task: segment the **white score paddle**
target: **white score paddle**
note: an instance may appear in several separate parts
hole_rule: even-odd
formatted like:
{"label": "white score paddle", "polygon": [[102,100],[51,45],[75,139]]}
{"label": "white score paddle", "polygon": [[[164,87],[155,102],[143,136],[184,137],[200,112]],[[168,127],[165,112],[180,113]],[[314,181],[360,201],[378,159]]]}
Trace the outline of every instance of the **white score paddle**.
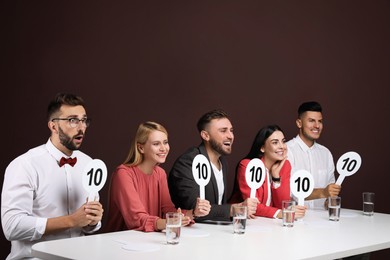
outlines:
{"label": "white score paddle", "polygon": [[313,177],[308,171],[304,170],[298,170],[291,176],[290,181],[290,186],[291,192],[294,196],[298,198],[298,205],[303,206],[304,206],[304,199],[309,196],[312,192],[314,188],[314,181]]}
{"label": "white score paddle", "polygon": [[344,153],[338,160],[336,167],[338,173],[340,174],[336,182],[336,184],[341,185],[346,176],[350,176],[354,174],[358,171],[360,167],[362,162],[361,158],[359,154],[351,151],[351,152]]}
{"label": "white score paddle", "polygon": [[99,200],[99,197],[98,192],[101,190],[105,183],[107,179],[107,168],[105,164],[102,160],[97,159],[93,159],[92,161],[88,163],[84,169],[82,177],[82,183],[84,188],[88,193],[88,201],[92,201]]}
{"label": "white score paddle", "polygon": [[245,176],[247,184],[251,189],[250,198],[256,198],[256,190],[261,187],[265,179],[265,175],[266,175],[264,163],[259,159],[255,158],[251,160],[250,161],[247,166],[245,172]]}
{"label": "white score paddle", "polygon": [[200,199],[205,199],[205,187],[209,182],[211,175],[211,169],[210,164],[206,157],[202,154],[198,154],[193,160],[192,165],[192,171],[194,179],[199,186],[200,190]]}

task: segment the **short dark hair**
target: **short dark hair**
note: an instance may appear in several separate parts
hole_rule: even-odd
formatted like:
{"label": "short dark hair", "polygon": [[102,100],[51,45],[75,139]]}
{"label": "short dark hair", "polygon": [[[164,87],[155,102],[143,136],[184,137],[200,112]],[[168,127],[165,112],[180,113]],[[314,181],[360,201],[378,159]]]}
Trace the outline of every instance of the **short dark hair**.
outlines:
{"label": "short dark hair", "polygon": [[203,131],[206,127],[211,121],[211,120],[215,119],[228,118],[228,116],[226,112],[220,109],[215,109],[206,113],[198,120],[197,124],[197,128],[199,132]]}
{"label": "short dark hair", "polygon": [[52,118],[52,116],[59,111],[62,105],[77,106],[79,105],[84,107],[85,109],[85,104],[83,99],[79,96],[73,94],[65,93],[58,93],[50,103],[49,102],[47,113],[47,118],[49,122]]}
{"label": "short dark hair", "polygon": [[308,101],[310,102],[305,102],[300,105],[298,109],[298,118],[300,118],[302,114],[308,111],[321,112],[322,112],[322,108],[320,104],[318,102],[314,101]]}

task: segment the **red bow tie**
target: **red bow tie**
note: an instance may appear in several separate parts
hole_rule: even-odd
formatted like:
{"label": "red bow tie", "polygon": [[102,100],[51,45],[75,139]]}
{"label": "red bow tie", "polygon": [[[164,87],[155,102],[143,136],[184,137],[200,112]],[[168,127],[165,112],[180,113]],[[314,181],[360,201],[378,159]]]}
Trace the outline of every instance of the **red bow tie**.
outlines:
{"label": "red bow tie", "polygon": [[62,157],[59,163],[60,168],[61,167],[65,164],[68,164],[72,166],[72,167],[76,164],[77,160],[77,158],[76,157],[72,158],[66,158]]}

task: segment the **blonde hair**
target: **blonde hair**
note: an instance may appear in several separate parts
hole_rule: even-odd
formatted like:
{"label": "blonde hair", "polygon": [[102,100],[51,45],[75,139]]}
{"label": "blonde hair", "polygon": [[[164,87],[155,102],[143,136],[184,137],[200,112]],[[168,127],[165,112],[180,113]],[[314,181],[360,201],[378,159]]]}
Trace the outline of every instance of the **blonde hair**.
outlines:
{"label": "blonde hair", "polygon": [[164,133],[168,136],[167,130],[161,125],[155,122],[147,121],[149,122],[142,123],[139,125],[134,139],[132,141],[129,152],[127,156],[127,157],[123,163],[124,164],[128,166],[134,166],[138,165],[143,162],[144,158],[142,154],[139,152],[138,148],[138,144],[145,144],[147,141],[151,132],[156,131],[160,131]]}

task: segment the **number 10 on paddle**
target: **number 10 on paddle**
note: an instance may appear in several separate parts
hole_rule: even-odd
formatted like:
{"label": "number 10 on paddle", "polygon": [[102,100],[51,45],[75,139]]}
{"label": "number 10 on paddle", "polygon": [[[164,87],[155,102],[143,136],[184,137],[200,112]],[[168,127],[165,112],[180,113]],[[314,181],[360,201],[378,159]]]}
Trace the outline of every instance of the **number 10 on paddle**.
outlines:
{"label": "number 10 on paddle", "polygon": [[256,190],[261,187],[265,179],[265,168],[264,164],[260,159],[256,158],[250,160],[245,170],[245,176],[247,184],[251,189],[250,196],[250,198],[256,198]]}
{"label": "number 10 on paddle", "polygon": [[361,165],[362,161],[360,155],[357,153],[352,151],[344,154],[340,157],[337,163],[336,168],[338,173],[340,174],[336,182],[336,184],[341,185],[343,181],[346,176],[350,176],[356,173],[359,169]]}
{"label": "number 10 on paddle", "polygon": [[309,196],[312,192],[314,188],[314,181],[313,177],[308,171],[304,170],[298,170],[291,176],[290,181],[290,186],[291,192],[294,196],[298,198],[298,205],[304,206],[304,199]]}
{"label": "number 10 on paddle", "polygon": [[205,187],[209,182],[211,175],[211,169],[210,164],[206,157],[202,154],[198,154],[193,160],[192,165],[192,171],[194,179],[199,186],[200,190],[200,199],[205,199]]}
{"label": "number 10 on paddle", "polygon": [[82,183],[84,188],[88,193],[88,201],[92,201],[97,200],[99,199],[98,192],[101,190],[105,183],[107,178],[107,168],[104,162],[98,159],[94,159],[89,163],[88,163],[84,169],[82,179]]}

